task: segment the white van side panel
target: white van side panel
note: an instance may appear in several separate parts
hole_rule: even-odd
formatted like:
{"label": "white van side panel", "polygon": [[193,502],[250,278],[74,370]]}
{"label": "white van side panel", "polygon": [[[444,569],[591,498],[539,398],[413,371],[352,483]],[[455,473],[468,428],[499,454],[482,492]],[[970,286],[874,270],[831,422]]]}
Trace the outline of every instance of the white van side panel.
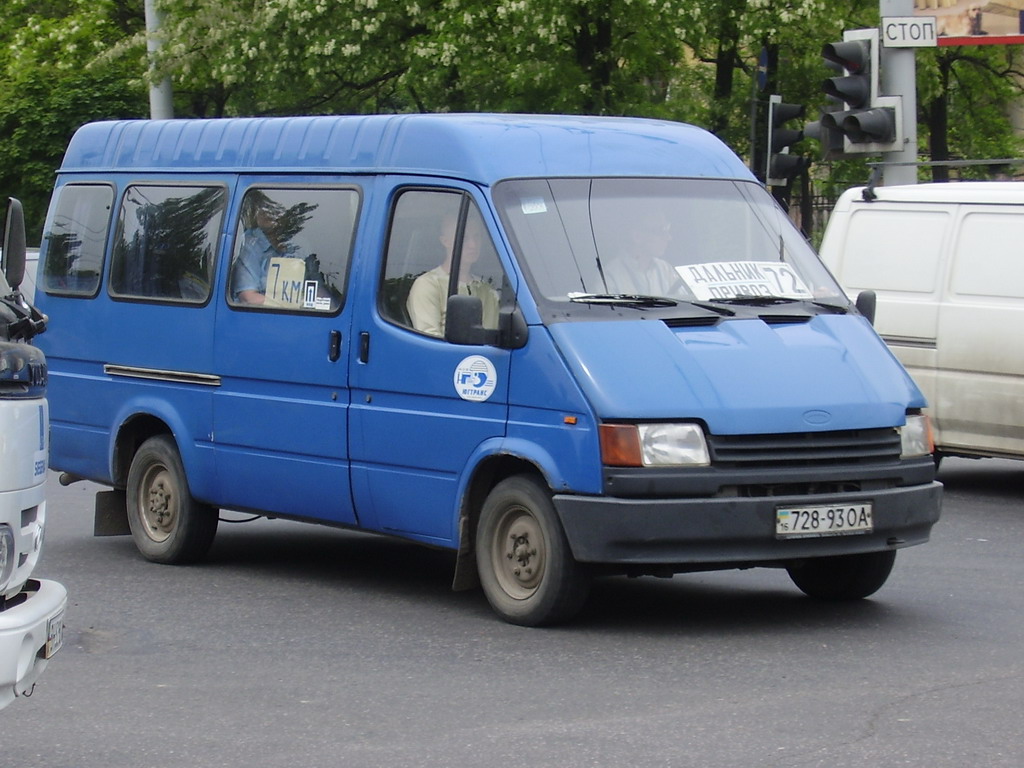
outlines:
{"label": "white van side panel", "polygon": [[939,369],[937,411],[942,414],[942,442],[946,447],[997,454],[1024,453],[1024,206],[961,206],[948,287],[940,307],[939,338],[937,364]]}
{"label": "white van side panel", "polygon": [[951,208],[916,204],[855,203],[846,218],[846,232],[836,232],[839,237],[823,244],[822,255],[851,298],[867,288],[877,291],[876,329],[914,379],[931,404],[937,397],[936,362],[940,297],[947,270],[946,261],[954,217]]}
{"label": "white van side panel", "polygon": [[877,291],[876,328],[928,398],[938,449],[951,454],[1024,458],[1024,185],[1019,183],[973,182],[877,188],[874,202],[863,201],[863,189],[848,190],[837,203],[821,246],[821,256],[852,299],[865,288]]}
{"label": "white van side panel", "polygon": [[858,290],[873,289],[880,292],[875,327],[882,336],[906,341],[918,346],[935,344],[938,326],[938,307],[936,302],[942,279],[944,248],[952,218],[948,211],[925,209],[855,208],[851,214],[845,254],[839,276],[842,286]]}

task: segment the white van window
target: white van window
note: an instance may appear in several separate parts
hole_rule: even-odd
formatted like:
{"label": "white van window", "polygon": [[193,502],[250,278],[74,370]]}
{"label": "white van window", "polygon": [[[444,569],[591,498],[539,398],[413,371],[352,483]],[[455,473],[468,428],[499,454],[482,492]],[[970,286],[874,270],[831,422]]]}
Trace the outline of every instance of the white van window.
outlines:
{"label": "white van window", "polygon": [[[447,297],[456,293],[480,297],[483,307],[483,324],[485,328],[497,329],[499,305],[503,296],[510,297],[511,292],[498,256],[478,208],[462,193],[432,190],[412,190],[401,193],[395,204],[389,236],[379,307],[382,316],[394,323],[431,336],[444,337]],[[457,278],[452,276],[457,264]]]}
{"label": "white van window", "polygon": [[873,204],[866,204],[851,214],[847,238],[847,249],[857,248],[856,254],[847,252],[843,259],[839,278],[844,286],[914,293],[932,293],[937,289],[939,277],[939,257],[943,250],[950,215],[943,211],[912,210],[902,206],[892,209],[878,207]]}
{"label": "white van window", "polygon": [[215,257],[227,194],[222,186],[176,186],[134,185],[127,188],[122,201],[112,255],[109,291],[113,297],[202,304],[210,297]]}
{"label": "white van window", "polygon": [[951,280],[951,289],[955,294],[1012,298],[1024,298],[1024,255],[1021,251],[1021,245],[1024,241],[1024,218],[1018,210],[1001,211],[977,211],[966,214],[962,221],[956,252],[964,257],[956,260]]}
{"label": "white van window", "polygon": [[359,191],[351,188],[279,188],[255,187],[248,190],[243,199],[237,224],[230,271],[228,302],[234,306],[317,313],[338,311],[342,303],[360,201]]}
{"label": "white van window", "polygon": [[94,296],[98,290],[103,264],[114,192],[110,185],[82,184],[70,184],[60,188],[53,206],[53,213],[43,236],[46,247],[45,265],[39,281],[46,293],[87,296]]}
{"label": "white van window", "polygon": [[495,185],[495,201],[537,292],[551,302],[568,302],[589,294],[621,296],[663,297],[678,300],[730,300],[749,296],[784,299],[809,299],[845,305],[847,300],[800,233],[764,189],[753,183],[706,179],[581,179],[508,180]]}

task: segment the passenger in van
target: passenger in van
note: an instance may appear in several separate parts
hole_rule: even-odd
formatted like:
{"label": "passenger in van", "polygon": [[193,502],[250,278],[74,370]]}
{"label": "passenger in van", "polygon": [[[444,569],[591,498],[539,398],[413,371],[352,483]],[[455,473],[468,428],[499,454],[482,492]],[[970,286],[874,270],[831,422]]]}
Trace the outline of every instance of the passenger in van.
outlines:
{"label": "passenger in van", "polygon": [[[454,213],[443,217],[439,239],[446,253],[444,261],[437,267],[418,276],[411,287],[406,305],[413,327],[420,332],[439,337],[444,337],[449,282],[458,222],[458,218]],[[497,328],[499,298],[495,289],[472,274],[472,269],[479,259],[482,251],[485,237],[479,219],[470,218],[467,222],[463,239],[458,286],[458,294],[480,297],[483,305],[483,326],[489,328]]]}
{"label": "passenger in van", "polygon": [[246,204],[249,210],[243,213],[242,221],[248,225],[243,234],[241,249],[232,266],[231,277],[232,297],[235,301],[252,304],[263,304],[266,300],[266,284],[270,259],[274,257],[287,257],[292,255],[281,238],[281,208],[264,195],[254,194],[246,198]]}
{"label": "passenger in van", "polygon": [[608,292],[652,296],[678,296],[683,289],[683,283],[678,273],[663,257],[667,251],[672,237],[671,226],[667,218],[660,212],[647,210],[630,219],[623,253],[603,269]]}

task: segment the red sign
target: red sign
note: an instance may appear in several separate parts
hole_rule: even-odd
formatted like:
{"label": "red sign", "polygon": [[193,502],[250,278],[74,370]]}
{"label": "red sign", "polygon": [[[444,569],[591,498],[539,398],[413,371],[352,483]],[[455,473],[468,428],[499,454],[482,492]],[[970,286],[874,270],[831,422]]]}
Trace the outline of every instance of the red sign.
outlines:
{"label": "red sign", "polygon": [[976,0],[915,0],[914,16],[929,16],[935,18],[939,46],[966,45],[1024,44],[1024,0],[1002,0],[998,2],[980,2]]}

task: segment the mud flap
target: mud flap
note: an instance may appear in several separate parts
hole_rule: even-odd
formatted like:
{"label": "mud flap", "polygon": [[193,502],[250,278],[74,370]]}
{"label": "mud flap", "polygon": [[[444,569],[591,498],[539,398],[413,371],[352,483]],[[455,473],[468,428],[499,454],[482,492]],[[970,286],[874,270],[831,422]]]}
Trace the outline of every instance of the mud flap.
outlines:
{"label": "mud flap", "polygon": [[126,505],[126,492],[123,490],[97,491],[95,500],[94,521],[94,536],[114,536],[130,534]]}

